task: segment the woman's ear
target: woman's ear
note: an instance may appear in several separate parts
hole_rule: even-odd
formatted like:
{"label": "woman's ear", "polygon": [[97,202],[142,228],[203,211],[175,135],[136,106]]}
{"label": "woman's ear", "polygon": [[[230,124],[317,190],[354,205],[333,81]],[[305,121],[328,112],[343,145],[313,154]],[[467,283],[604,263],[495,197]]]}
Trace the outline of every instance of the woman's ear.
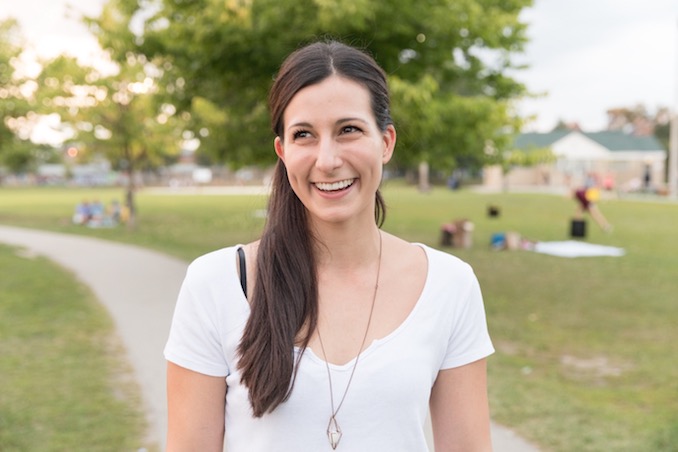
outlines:
{"label": "woman's ear", "polygon": [[392,157],[394,150],[396,142],[396,131],[394,125],[388,125],[386,129],[383,133],[384,149],[383,148],[382,163],[384,164],[388,163]]}
{"label": "woman's ear", "polygon": [[275,151],[278,157],[284,162],[284,149],[283,144],[281,139],[278,135],[274,140],[274,145]]}

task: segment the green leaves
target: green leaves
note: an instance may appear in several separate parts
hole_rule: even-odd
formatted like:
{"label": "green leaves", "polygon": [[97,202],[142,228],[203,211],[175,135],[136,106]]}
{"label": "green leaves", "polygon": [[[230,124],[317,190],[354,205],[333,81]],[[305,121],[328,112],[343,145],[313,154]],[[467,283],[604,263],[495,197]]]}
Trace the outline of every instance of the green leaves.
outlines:
{"label": "green leaves", "polygon": [[[165,0],[153,4],[128,0],[110,0],[101,17],[91,21],[101,43],[116,61],[123,61],[129,53],[142,55],[159,70],[159,93],[180,110],[190,114],[193,133],[201,139],[200,151],[219,161],[237,165],[274,160],[265,106],[267,92],[281,62],[288,53],[307,42],[320,38],[332,37],[367,49],[388,73],[394,94],[393,109],[400,137],[396,162],[408,166],[428,155],[447,167],[455,166],[456,156],[474,156],[478,162],[482,160],[487,141],[499,148],[505,140],[500,136],[518,125],[508,106],[511,99],[524,94],[525,87],[507,75],[507,69],[513,69],[512,55],[521,51],[526,41],[526,26],[518,19],[522,9],[531,4],[531,0],[399,0],[392,2],[373,0],[301,0],[290,2],[275,0],[209,0],[191,1]],[[136,35],[130,31],[130,23],[141,24]]]}
{"label": "green leaves", "polygon": [[17,22],[13,18],[0,22],[0,119],[0,166],[4,165],[14,172],[23,172],[30,168],[35,159],[27,140],[27,136],[23,135],[22,125],[29,122],[30,104],[30,93],[34,88],[26,78],[20,76],[16,71],[17,59],[22,50],[20,32]]}

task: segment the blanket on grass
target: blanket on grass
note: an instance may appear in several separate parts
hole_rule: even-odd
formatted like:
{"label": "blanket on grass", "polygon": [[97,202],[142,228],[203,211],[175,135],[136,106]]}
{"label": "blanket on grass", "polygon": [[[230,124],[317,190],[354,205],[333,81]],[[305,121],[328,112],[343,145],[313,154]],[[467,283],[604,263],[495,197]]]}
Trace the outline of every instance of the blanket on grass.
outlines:
{"label": "blanket on grass", "polygon": [[619,257],[624,255],[625,251],[623,248],[594,244],[573,240],[567,240],[569,241],[537,242],[534,246],[533,251],[540,253],[569,258],[582,257],[607,256]]}

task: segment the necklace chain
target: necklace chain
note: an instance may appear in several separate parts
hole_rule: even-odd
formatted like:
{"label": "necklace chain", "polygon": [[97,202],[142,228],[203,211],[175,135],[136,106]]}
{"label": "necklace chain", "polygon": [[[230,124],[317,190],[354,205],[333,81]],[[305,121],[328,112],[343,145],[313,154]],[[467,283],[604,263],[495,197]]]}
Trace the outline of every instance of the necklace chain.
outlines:
{"label": "necklace chain", "polygon": [[331,373],[319,328],[318,329],[318,338],[328,374],[331,407],[332,413],[329,420],[327,431],[328,438],[333,449],[335,450],[342,436],[342,432],[336,419],[337,414],[341,408],[345,400],[357,367],[359,359],[366,341],[370,327],[379,285],[380,272],[381,268],[383,239],[380,231],[379,234],[379,249],[377,270],[375,284],[370,311],[365,332],[348,381],[342,397],[338,405],[335,410]]}

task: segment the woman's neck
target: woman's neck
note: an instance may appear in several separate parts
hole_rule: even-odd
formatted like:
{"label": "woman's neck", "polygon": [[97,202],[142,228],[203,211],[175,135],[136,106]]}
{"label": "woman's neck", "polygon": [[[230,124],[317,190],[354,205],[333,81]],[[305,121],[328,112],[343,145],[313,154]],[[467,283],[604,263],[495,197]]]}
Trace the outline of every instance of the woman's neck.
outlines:
{"label": "woman's neck", "polygon": [[350,227],[335,225],[331,227],[315,228],[314,234],[317,242],[315,247],[316,261],[319,268],[355,268],[373,263],[378,258],[380,246],[381,232],[374,222],[373,222],[367,226],[357,227]]}

